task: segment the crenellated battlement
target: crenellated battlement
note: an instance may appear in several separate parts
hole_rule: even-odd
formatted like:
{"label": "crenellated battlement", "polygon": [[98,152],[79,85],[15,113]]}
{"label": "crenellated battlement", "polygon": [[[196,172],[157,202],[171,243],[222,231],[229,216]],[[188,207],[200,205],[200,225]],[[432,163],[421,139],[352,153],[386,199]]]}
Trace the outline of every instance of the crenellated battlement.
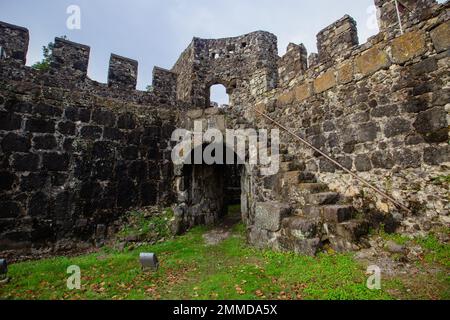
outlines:
{"label": "crenellated battlement", "polygon": [[108,85],[113,88],[117,88],[125,90],[134,90],[137,84],[138,68],[138,63],[137,61],[114,54],[111,54],[109,66],[108,79]]}
{"label": "crenellated battlement", "polygon": [[89,62],[90,51],[90,47],[88,46],[73,42],[60,38],[55,38],[54,42],[54,46],[51,55],[51,63],[50,65],[52,69],[67,73],[67,75],[70,75],[74,77],[79,77],[83,79],[87,77],[88,66]]}
{"label": "crenellated battlement", "polygon": [[[356,21],[347,15],[320,31],[317,35],[318,53],[309,54],[303,44],[289,44],[286,54],[279,58],[277,52],[277,38],[272,33],[259,31],[236,37],[220,39],[205,39],[195,38],[177,62],[171,71],[156,67],[153,71],[152,95],[155,101],[168,101],[173,104],[177,101],[190,104],[195,108],[209,105],[209,87],[219,83],[225,85],[230,96],[232,105],[243,104],[256,100],[273,89],[290,87],[309,78],[311,83],[324,71],[332,67],[340,70],[342,62],[376,45],[380,41],[398,36],[400,31],[393,0],[374,0],[379,12],[380,34],[370,39],[367,43],[359,45]],[[89,84],[101,89],[104,96],[108,89],[128,92],[136,90],[138,71],[138,62],[112,53],[109,63],[107,84],[103,85],[89,79],[87,74],[91,47],[56,37],[49,72],[54,77],[61,77],[65,81],[49,81],[56,85],[64,86],[65,82],[82,87]],[[0,22],[0,44],[2,48],[2,59],[16,65],[25,65],[29,42],[29,31],[25,28]],[[448,4],[438,5],[435,0],[423,0],[417,1],[401,0],[402,9],[403,27],[406,31],[443,10]],[[378,54],[374,58],[383,59],[383,54]],[[117,96],[116,92],[110,91],[112,95]],[[364,69],[364,65],[359,65],[359,69]],[[331,74],[325,76],[331,80]],[[373,54],[373,50],[366,53]]]}
{"label": "crenellated battlement", "polygon": [[[403,27],[407,29],[421,21],[428,19],[434,14],[434,11],[438,9],[439,5],[436,0],[398,0],[399,8],[401,12],[401,19]],[[381,32],[389,33],[395,35],[400,35],[400,28],[394,0],[375,0],[375,5],[378,10],[378,23]]]}
{"label": "crenellated battlement", "polygon": [[307,48],[302,44],[298,45],[293,43],[289,43],[286,54],[280,58],[278,65],[279,81],[281,86],[290,82],[290,81],[304,73],[307,69],[308,65]]}
{"label": "crenellated battlement", "polygon": [[108,81],[104,85],[88,78],[88,69],[90,57],[90,47],[86,45],[56,37],[51,55],[49,69],[41,71],[25,66],[29,42],[29,33],[28,29],[3,22],[0,22],[0,45],[2,49],[2,54],[0,58],[0,64],[3,68],[2,72],[9,77],[21,78],[25,81],[30,81],[54,87],[67,88],[77,87],[81,90],[87,90],[100,96],[124,99],[140,103],[171,105],[176,105],[176,97],[177,75],[172,72],[156,67],[153,72],[154,79],[152,85],[153,89],[150,93],[136,90],[138,71],[138,61],[115,54],[111,54],[108,71]]}
{"label": "crenellated battlement", "polygon": [[[295,76],[291,76],[283,81],[283,70],[293,68],[292,62],[288,57],[292,54],[288,51],[280,60],[279,65],[280,81],[278,87],[283,99],[287,99],[285,90],[301,83],[300,87],[310,87],[310,84],[321,83],[324,78],[328,84],[323,88],[318,87],[316,93],[321,93],[340,83],[348,83],[354,78],[360,78],[371,74],[380,69],[387,68],[393,64],[401,64],[422,53],[413,51],[418,46],[425,50],[425,34],[430,30],[424,30],[423,24],[427,22],[431,24],[426,28],[431,29],[448,20],[448,10],[450,6],[449,2],[439,5],[433,0],[425,0],[412,3],[407,8],[414,8],[414,14],[407,16],[403,10],[401,15],[406,22],[402,24],[405,35],[401,36],[397,15],[395,11],[395,19],[386,13],[394,1],[376,1],[380,11],[380,32],[363,44],[359,44],[357,32],[356,21],[351,17],[347,15],[328,26],[318,33],[317,38],[318,53],[311,53],[308,58],[308,67],[304,70],[299,69]],[[287,92],[288,97],[293,96],[293,92]],[[409,17],[411,20],[407,22],[405,16]],[[433,32],[427,36],[433,38]],[[396,37],[401,39],[395,41]],[[304,54],[307,55],[306,48]]]}
{"label": "crenellated battlement", "polygon": [[355,20],[347,14],[345,16],[332,24],[318,33],[317,38],[317,45],[319,58],[319,62],[323,63],[326,62],[335,62],[340,58],[345,57],[353,48],[359,44],[358,38],[357,25]]}

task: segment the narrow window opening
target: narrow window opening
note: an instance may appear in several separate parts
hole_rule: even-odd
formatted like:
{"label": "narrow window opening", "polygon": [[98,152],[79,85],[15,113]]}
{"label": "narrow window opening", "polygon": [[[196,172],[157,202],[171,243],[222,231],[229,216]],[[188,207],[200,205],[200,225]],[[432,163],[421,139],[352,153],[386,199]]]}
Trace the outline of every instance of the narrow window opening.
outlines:
{"label": "narrow window opening", "polygon": [[222,84],[219,84],[211,86],[210,91],[210,106],[213,107],[219,107],[224,108],[228,106],[230,102],[229,96],[225,87],[226,86],[220,85]]}

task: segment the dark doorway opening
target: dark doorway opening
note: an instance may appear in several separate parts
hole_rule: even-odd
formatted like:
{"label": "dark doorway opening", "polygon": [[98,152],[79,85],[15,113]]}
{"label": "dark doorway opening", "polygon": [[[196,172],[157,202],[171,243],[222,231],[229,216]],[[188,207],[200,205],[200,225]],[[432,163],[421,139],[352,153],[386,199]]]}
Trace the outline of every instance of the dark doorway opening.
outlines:
{"label": "dark doorway opening", "polygon": [[[184,185],[186,196],[185,203],[187,208],[185,218],[188,229],[198,225],[204,225],[213,226],[222,223],[225,219],[230,223],[236,223],[242,220],[241,211],[242,187],[242,179],[244,170],[244,166],[238,163],[238,159],[236,154],[234,154],[234,163],[226,164],[226,153],[231,151],[224,149],[224,157],[223,161],[209,165],[205,163],[201,164],[185,164],[183,168]],[[193,156],[194,152],[191,153],[191,163],[195,163]]]}

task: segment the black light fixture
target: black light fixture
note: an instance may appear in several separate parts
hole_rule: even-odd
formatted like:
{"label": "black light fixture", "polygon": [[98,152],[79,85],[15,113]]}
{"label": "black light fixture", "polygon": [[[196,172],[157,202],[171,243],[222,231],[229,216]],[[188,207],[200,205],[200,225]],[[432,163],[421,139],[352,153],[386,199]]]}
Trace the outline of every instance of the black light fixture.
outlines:
{"label": "black light fixture", "polygon": [[6,259],[0,259],[0,284],[2,284],[7,283],[9,279],[7,278],[8,266]]}
{"label": "black light fixture", "polygon": [[147,270],[153,271],[157,271],[159,267],[159,262],[157,258],[156,254],[152,253],[141,253],[140,256],[140,263],[143,271],[149,271]]}

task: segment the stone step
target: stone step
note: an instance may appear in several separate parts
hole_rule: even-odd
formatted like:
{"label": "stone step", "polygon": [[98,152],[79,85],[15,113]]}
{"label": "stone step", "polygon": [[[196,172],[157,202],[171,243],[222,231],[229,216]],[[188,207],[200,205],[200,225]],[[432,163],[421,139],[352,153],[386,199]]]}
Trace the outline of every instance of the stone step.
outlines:
{"label": "stone step", "polygon": [[283,219],[282,224],[282,235],[288,236],[300,239],[308,239],[317,237],[318,231],[320,230],[319,221],[318,219],[309,219],[302,217],[296,216],[292,216]]}
{"label": "stone step", "polygon": [[340,195],[339,193],[331,192],[322,192],[324,193],[320,193],[310,194],[307,199],[308,199],[308,203],[313,206],[316,205],[320,206],[324,205],[328,205],[335,204],[340,200]]}
{"label": "stone step", "polygon": [[283,162],[291,162],[295,160],[295,156],[294,156],[290,154],[280,154],[280,161]]}
{"label": "stone step", "polygon": [[328,185],[321,183],[301,183],[298,185],[298,189],[299,189],[302,191],[312,193],[318,193],[325,192],[329,190]]}
{"label": "stone step", "polygon": [[294,161],[290,161],[282,162],[280,165],[280,172],[300,171],[307,169],[306,168],[305,164],[295,160]]}
{"label": "stone step", "polygon": [[321,215],[324,222],[331,223],[335,223],[337,224],[345,222],[350,220],[354,217],[355,211],[354,207],[350,205],[327,205],[322,207],[321,208]]}
{"label": "stone step", "polygon": [[316,183],[317,181],[315,176],[313,173],[302,171],[288,171],[290,172],[285,172],[282,176],[282,185],[285,186],[294,186],[299,184],[300,183]]}
{"label": "stone step", "polygon": [[292,209],[288,204],[272,201],[267,202],[257,202],[255,207],[255,211],[254,224],[257,228],[262,229],[273,232],[278,232],[281,228],[283,219],[291,215]]}
{"label": "stone step", "polygon": [[305,171],[300,171],[300,175],[299,178],[301,183],[316,183],[317,181],[316,175],[314,173]]}
{"label": "stone step", "polygon": [[320,219],[322,214],[322,207],[314,205],[306,205],[308,206],[304,206],[301,211],[302,216],[306,217],[309,219]]}
{"label": "stone step", "polygon": [[346,222],[340,223],[336,226],[336,235],[347,240],[351,242],[359,242],[360,238],[368,234],[370,229],[370,223],[366,220],[360,219],[351,220]]}
{"label": "stone step", "polygon": [[322,243],[320,237],[309,239],[301,239],[293,237],[284,236],[281,236],[277,239],[278,245],[277,247],[283,251],[289,252],[293,252],[299,254],[312,256],[316,256],[322,249]]}

